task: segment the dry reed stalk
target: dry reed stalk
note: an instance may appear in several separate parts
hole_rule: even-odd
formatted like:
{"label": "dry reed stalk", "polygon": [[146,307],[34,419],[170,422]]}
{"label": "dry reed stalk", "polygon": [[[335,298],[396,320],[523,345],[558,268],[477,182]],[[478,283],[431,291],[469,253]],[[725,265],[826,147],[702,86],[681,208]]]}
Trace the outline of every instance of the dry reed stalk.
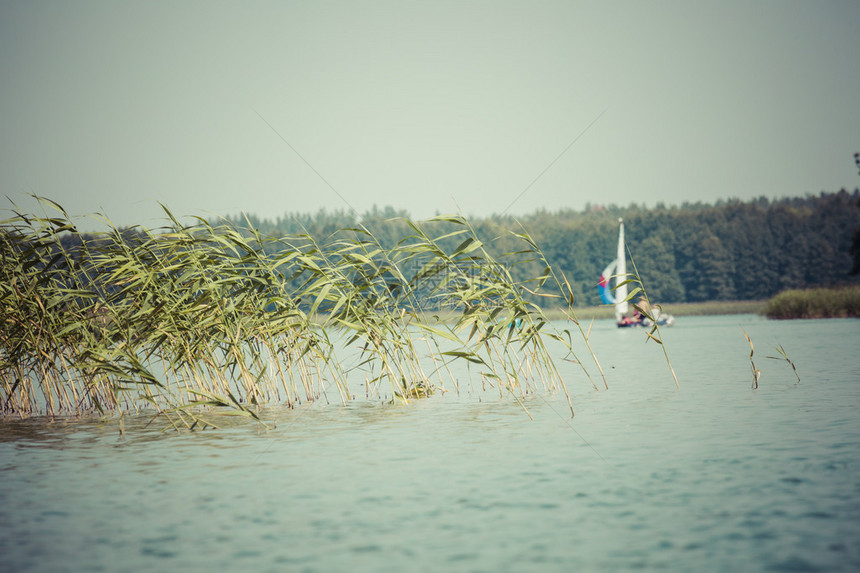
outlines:
{"label": "dry reed stalk", "polygon": [[745,331],[742,331],[749,344],[750,348],[750,353],[749,357],[753,379],[752,386],[753,389],[757,389],[759,380],[761,376],[761,371],[757,369],[753,359],[754,353],[754,346],[750,338]]}
{"label": "dry reed stalk", "polygon": [[789,357],[786,352],[782,345],[779,345],[774,348],[780,356],[779,357],[767,356],[768,359],[782,360],[786,361],[793,371],[797,379],[797,383],[799,384],[801,380],[795,364]]}

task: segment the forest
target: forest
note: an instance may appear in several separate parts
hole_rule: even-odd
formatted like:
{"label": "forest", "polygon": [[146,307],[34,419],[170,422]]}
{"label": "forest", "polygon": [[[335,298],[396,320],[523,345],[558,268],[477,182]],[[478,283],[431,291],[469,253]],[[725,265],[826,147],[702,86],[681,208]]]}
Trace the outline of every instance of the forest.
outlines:
{"label": "forest", "polygon": [[[506,261],[515,260],[505,254],[518,252],[521,246],[516,234],[525,232],[533,238],[552,268],[570,282],[577,306],[599,305],[596,284],[601,271],[614,258],[619,218],[624,220],[628,251],[653,302],[674,303],[725,300],[763,300],[785,290],[835,286],[857,282],[860,265],[860,190],[843,190],[802,197],[773,200],[763,197],[751,201],[727,200],[712,204],[696,203],[648,208],[634,204],[625,207],[588,205],[582,210],[538,211],[520,218],[504,215],[467,218],[487,250]],[[269,236],[308,234],[323,243],[360,225],[369,231],[387,248],[410,237],[409,214],[391,207],[375,208],[359,217],[346,210],[322,210],[316,213],[287,213],[273,220],[244,214],[229,217],[226,222],[238,228],[252,227]],[[510,267],[515,278],[540,276],[542,261],[522,259]],[[552,306],[553,298],[539,298],[542,306]]]}

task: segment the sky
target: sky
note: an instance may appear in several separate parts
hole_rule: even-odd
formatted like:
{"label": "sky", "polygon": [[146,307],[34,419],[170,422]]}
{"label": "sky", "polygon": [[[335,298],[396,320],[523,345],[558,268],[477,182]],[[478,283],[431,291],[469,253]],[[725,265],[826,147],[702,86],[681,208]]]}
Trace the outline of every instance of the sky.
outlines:
{"label": "sky", "polygon": [[375,206],[403,209],[419,220],[440,213],[523,215],[537,210],[584,209],[588,205],[653,205],[740,198],[800,196],[860,186],[853,154],[860,150],[860,1],[687,1],[276,1],[0,1],[0,192],[0,209],[35,210],[30,194],[58,201],[73,217],[101,213],[118,225],[156,225],[163,220],[162,202],[176,214],[211,218],[245,212],[266,218],[325,209],[363,213]]}

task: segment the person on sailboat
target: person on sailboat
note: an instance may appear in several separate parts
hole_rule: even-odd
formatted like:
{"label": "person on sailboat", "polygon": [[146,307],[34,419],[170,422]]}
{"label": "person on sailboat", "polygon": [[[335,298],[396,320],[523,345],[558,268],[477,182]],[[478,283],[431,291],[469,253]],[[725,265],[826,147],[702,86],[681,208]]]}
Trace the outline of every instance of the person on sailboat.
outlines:
{"label": "person on sailboat", "polygon": [[627,315],[623,315],[618,321],[618,326],[637,326],[642,324],[643,317],[639,311],[634,308],[633,316]]}
{"label": "person on sailboat", "polygon": [[664,314],[660,305],[651,305],[646,299],[642,298],[637,301],[636,306],[642,309],[643,312],[649,314],[649,319],[642,315],[640,319],[640,324],[647,327],[653,326],[655,323],[660,326],[672,326],[674,323],[674,317],[669,314]]}

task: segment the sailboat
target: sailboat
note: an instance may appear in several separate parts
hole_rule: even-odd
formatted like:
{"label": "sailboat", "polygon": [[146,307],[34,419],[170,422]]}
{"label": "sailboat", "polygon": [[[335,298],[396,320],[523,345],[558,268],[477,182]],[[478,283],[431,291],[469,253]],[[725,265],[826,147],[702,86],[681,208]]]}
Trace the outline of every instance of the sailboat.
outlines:
{"label": "sailboat", "polygon": [[[650,319],[643,316],[635,308],[632,317],[630,313],[630,305],[628,299],[628,285],[623,283],[628,279],[626,265],[626,258],[623,220],[619,218],[619,233],[616,259],[609,263],[601,274],[598,284],[599,296],[604,304],[613,305],[615,310],[616,323],[618,327],[643,326],[653,326],[654,322]],[[645,309],[657,322],[661,326],[669,326],[674,323],[674,316],[662,313],[658,307]],[[639,305],[648,304],[644,301],[640,301]],[[611,282],[614,286],[610,286]]]}

